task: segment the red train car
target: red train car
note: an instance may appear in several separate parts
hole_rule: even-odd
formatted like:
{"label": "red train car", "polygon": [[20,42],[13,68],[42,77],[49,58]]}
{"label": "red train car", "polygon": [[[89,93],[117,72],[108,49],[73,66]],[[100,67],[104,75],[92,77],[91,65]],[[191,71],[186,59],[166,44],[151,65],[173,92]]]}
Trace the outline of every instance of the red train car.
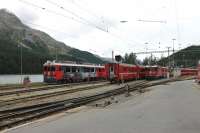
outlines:
{"label": "red train car", "polygon": [[167,76],[168,69],[166,67],[154,66],[146,66],[145,69],[145,78],[148,79],[153,79],[166,78]]}
{"label": "red train car", "polygon": [[162,73],[161,79],[162,78],[167,78],[168,76],[169,71],[167,67],[161,67]]}
{"label": "red train car", "polygon": [[197,76],[197,82],[200,83],[200,60],[197,68],[198,71]]}
{"label": "red train car", "polygon": [[118,63],[109,63],[105,65],[106,70],[108,79],[109,80],[112,82],[115,81],[121,82],[120,81],[128,80],[139,79],[139,67],[135,65],[126,64]]}
{"label": "red train car", "polygon": [[145,67],[143,66],[137,66],[138,68],[139,75],[139,79],[145,79],[146,72],[145,71]]}
{"label": "red train car", "polygon": [[198,69],[186,68],[181,68],[180,76],[197,76],[198,72]]}
{"label": "red train car", "polygon": [[96,71],[96,77],[100,79],[107,79],[108,75],[107,77],[107,73],[105,67],[101,67],[103,68],[97,68]]}

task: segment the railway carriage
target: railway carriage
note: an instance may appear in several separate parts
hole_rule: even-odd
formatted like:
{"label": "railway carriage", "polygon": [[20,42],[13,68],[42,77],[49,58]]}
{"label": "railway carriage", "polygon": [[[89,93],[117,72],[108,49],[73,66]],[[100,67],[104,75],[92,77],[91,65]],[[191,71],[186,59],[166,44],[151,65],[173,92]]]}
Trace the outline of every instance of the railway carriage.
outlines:
{"label": "railway carriage", "polygon": [[186,68],[181,68],[180,72],[181,70],[180,74],[182,74],[179,76],[196,76],[198,72],[198,69]]}
{"label": "railway carriage", "polygon": [[166,78],[167,76],[168,69],[166,67],[154,66],[146,66],[145,69],[145,78],[148,79],[153,79]]}
{"label": "railway carriage", "polygon": [[136,67],[138,67],[139,75],[139,79],[145,79],[145,75],[146,75],[145,71],[145,67],[140,65],[138,66]]}
{"label": "railway carriage", "polygon": [[175,69],[174,69],[173,73],[174,77],[188,76],[197,76],[198,74],[198,69],[190,68],[177,68]]}
{"label": "railway carriage", "polygon": [[197,76],[197,82],[200,83],[200,60],[197,68],[198,71]]}
{"label": "railway carriage", "polygon": [[128,80],[139,79],[139,70],[138,66],[134,65],[127,64],[117,63],[109,63],[105,65],[105,66],[107,72],[108,80],[112,81],[110,82],[116,81],[120,82],[121,81]]}
{"label": "railway carriage", "polygon": [[[99,75],[98,70],[99,69],[103,69],[104,67],[104,66],[89,64],[79,64],[72,62],[62,62],[64,63],[56,62],[52,62],[48,61],[43,65],[44,69],[44,74],[43,72],[44,78],[44,82],[53,83],[65,83],[78,82],[88,80],[95,80],[103,77],[101,76],[103,75]],[[99,77],[100,76],[102,77]]]}
{"label": "railway carriage", "polygon": [[100,79],[107,79],[108,75],[107,77],[107,72],[105,68],[106,67],[100,67],[102,68],[97,68],[96,71],[96,76]]}

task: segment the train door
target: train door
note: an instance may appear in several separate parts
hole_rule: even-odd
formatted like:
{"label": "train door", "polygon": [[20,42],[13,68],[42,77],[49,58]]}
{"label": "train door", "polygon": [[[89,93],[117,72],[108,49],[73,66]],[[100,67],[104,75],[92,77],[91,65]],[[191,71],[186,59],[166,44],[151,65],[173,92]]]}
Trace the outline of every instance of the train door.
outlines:
{"label": "train door", "polygon": [[114,64],[110,64],[109,67],[109,79],[112,80],[113,80],[115,76],[113,75],[115,75],[114,72]]}

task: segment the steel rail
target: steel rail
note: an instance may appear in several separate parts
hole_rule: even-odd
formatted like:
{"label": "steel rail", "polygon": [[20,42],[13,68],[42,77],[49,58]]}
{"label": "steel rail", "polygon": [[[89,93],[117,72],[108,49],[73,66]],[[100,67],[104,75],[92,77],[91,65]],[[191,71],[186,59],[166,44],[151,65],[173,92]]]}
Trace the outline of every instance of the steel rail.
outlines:
{"label": "steel rail", "polygon": [[94,81],[92,82],[88,82],[74,83],[69,84],[57,85],[50,85],[42,87],[35,88],[25,89],[14,91],[9,91],[0,93],[0,96],[12,95],[17,94],[15,95],[20,94],[31,92],[34,92],[46,90],[57,89],[62,88],[68,86],[75,86],[89,84],[100,83],[104,81],[100,81],[96,82],[98,81]]}

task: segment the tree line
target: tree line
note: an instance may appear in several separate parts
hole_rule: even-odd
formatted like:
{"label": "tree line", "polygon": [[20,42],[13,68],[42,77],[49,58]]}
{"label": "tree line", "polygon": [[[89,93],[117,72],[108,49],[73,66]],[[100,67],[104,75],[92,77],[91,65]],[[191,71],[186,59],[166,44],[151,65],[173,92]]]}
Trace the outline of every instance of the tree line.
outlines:
{"label": "tree line", "polygon": [[130,53],[124,53],[126,54],[122,57],[122,61],[123,63],[139,65],[157,65],[161,63],[160,61],[161,60],[152,55],[150,57],[146,57],[142,60],[138,59],[136,55],[132,52]]}

